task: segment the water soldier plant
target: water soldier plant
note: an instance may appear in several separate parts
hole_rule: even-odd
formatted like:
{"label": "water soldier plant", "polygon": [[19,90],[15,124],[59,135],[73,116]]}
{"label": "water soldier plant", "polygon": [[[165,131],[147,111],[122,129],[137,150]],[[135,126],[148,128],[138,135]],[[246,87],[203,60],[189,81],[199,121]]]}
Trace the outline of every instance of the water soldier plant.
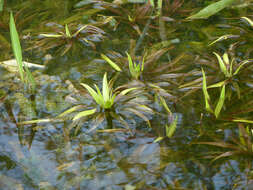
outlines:
{"label": "water soldier plant", "polygon": [[[224,75],[225,80],[222,81],[211,85],[207,86],[206,77],[204,71],[202,67],[203,85],[202,87],[205,100],[205,104],[206,110],[212,113],[214,113],[217,119],[223,106],[225,101],[226,97],[230,99],[230,97],[225,94],[226,84],[227,86],[231,85],[231,88],[235,89],[239,99],[240,97],[240,88],[238,83],[235,79],[235,77],[243,67],[243,66],[248,63],[252,61],[250,60],[246,60],[242,61],[236,65],[236,69],[234,69],[235,65],[235,59],[229,60],[228,54],[226,53],[223,54],[222,59],[218,54],[214,52],[214,53],[218,60],[220,70]],[[211,100],[207,89],[214,88],[219,88],[217,87],[222,87],[220,94],[220,96],[218,102],[214,111],[212,110],[211,105]]]}
{"label": "water soldier plant", "polygon": [[[94,42],[101,41],[104,37],[102,35],[106,33],[101,29],[95,26],[91,25],[72,26],[74,25],[70,23],[71,29],[70,29],[68,24],[65,24],[65,28],[61,25],[54,23],[56,24],[51,24],[51,28],[53,29],[55,33],[43,33],[39,35],[40,40],[36,40],[35,43],[35,47],[37,48],[41,48],[45,51],[46,51],[53,48],[58,48],[57,52],[61,52],[61,56],[67,53],[70,49],[75,47],[78,43],[85,44],[92,47],[94,50],[96,47]],[[71,30],[75,30],[73,29],[74,27],[76,31],[72,33]],[[65,30],[63,31],[60,30]]]}

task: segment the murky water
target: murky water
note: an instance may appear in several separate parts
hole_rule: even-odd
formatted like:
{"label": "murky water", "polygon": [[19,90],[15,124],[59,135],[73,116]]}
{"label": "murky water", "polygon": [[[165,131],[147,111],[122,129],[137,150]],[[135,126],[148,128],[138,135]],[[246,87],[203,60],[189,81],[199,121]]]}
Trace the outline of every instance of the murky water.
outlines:
{"label": "murky water", "polygon": [[[163,1],[163,7],[159,17],[157,10],[146,3],[119,3],[122,1],[64,0],[47,1],[7,0],[0,15],[0,61],[13,59],[9,33],[9,12],[13,11],[23,50],[23,60],[46,66],[44,70],[36,70],[32,71],[37,83],[36,92],[32,93],[25,89],[19,78],[19,74],[0,67],[0,190],[31,190],[35,189],[56,190],[64,190],[85,189],[90,190],[179,189],[210,190],[253,189],[252,151],[253,135],[247,136],[252,129],[253,93],[252,62],[247,63],[237,75],[227,80],[219,69],[218,62],[213,52],[221,54],[227,51],[230,57],[234,57],[236,63],[248,59],[252,59],[252,28],[239,17],[246,16],[252,19],[252,3],[248,1],[241,1],[207,19],[190,21],[184,19],[213,1]],[[140,91],[132,95],[131,100],[119,98],[110,111],[99,108],[79,83],[102,85],[103,76],[106,71],[108,79],[115,79],[114,88],[124,85],[123,89],[131,87],[141,87]],[[205,101],[202,89],[202,79],[201,66],[206,71],[208,86],[226,79],[226,101],[218,118],[205,110]],[[55,117],[67,109],[80,104],[89,109],[96,108],[97,113],[82,120],[73,123],[69,114],[62,121]],[[132,80],[129,72],[126,51],[140,64],[145,54],[145,65],[144,70],[138,80]],[[219,103],[220,88],[208,88],[213,109]],[[122,68],[123,72],[117,72],[101,58],[101,54],[105,54]],[[177,128],[172,138],[166,138],[165,126],[173,123],[177,117]],[[51,119],[50,122],[42,122],[25,125],[19,123],[36,119]],[[219,37],[228,34],[233,36],[212,45],[208,45]],[[224,147],[209,146],[207,142],[217,142]],[[66,23],[73,36],[67,38]],[[222,153],[228,154],[216,160],[211,160]],[[54,35],[62,35],[59,37],[46,37],[41,34]],[[162,102],[162,97],[166,101],[170,114]],[[157,137],[164,137],[162,141],[156,142]],[[246,139],[238,138],[242,132]],[[143,103],[142,110],[136,114]],[[229,147],[222,143],[230,143]]]}

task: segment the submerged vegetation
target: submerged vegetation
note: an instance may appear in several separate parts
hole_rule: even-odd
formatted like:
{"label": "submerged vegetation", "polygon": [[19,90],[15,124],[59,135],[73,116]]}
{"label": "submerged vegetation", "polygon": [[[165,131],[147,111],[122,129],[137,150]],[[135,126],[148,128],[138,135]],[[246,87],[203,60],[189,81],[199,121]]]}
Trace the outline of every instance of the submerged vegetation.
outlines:
{"label": "submerged vegetation", "polygon": [[[126,190],[143,189],[250,189],[253,185],[253,65],[253,33],[252,0],[187,1],[179,0],[60,0],[39,2],[26,0],[20,1],[0,1],[0,59],[0,149],[0,189],[122,189]],[[52,172],[47,174],[48,167]],[[9,67],[16,67],[15,71]]]}

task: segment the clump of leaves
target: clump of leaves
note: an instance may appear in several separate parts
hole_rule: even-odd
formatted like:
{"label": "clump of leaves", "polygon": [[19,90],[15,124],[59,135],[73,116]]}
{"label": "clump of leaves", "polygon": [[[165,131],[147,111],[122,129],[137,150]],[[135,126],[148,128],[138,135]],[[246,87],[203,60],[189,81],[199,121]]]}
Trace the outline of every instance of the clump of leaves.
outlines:
{"label": "clump of leaves", "polygon": [[207,90],[206,78],[205,73],[202,67],[203,83],[202,81],[203,85],[202,88],[204,96],[205,102],[205,106],[206,110],[210,112],[215,114],[215,115],[217,119],[219,115],[224,103],[225,99],[225,83],[222,87],[222,89],[220,95],[219,100],[214,111],[213,110],[211,107],[211,100]]}
{"label": "clump of leaves", "polygon": [[[41,39],[35,42],[35,46],[37,47],[41,47],[44,51],[54,48],[60,48],[56,51],[61,52],[61,55],[63,55],[69,51],[76,43],[81,42],[81,44],[86,44],[90,46],[94,49],[96,48],[95,43],[93,42],[97,42],[99,38],[99,40],[103,39],[103,35],[105,32],[101,29],[95,26],[91,25],[85,25],[77,27],[71,25],[70,24],[71,28],[66,24],[64,28],[62,25],[56,24],[50,24],[52,29],[54,30],[54,33],[45,33],[38,35]],[[77,28],[75,30],[73,33],[73,28]]]}
{"label": "clump of leaves", "polygon": [[[137,64],[139,63],[133,62],[133,61],[130,55],[126,52],[127,57],[128,61],[129,72],[132,78],[136,79],[137,80],[138,80],[140,76],[144,69],[144,59],[143,57],[142,63]],[[108,57],[106,55],[102,54],[101,57],[117,71],[121,72],[122,70],[119,66]]]}

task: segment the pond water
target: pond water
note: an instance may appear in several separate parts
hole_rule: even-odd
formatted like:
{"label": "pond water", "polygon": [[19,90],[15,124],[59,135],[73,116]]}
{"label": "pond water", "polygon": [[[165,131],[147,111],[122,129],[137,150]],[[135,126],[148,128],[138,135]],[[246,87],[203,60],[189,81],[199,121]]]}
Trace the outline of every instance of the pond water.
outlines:
{"label": "pond water", "polygon": [[[186,18],[214,2],[207,0],[174,0],[164,0],[160,10],[155,2],[154,7],[145,1],[103,0],[9,0],[4,2],[3,10],[0,14],[0,62],[13,59],[9,29],[9,13],[13,12],[23,51],[23,60],[29,62],[46,66],[41,70],[31,69],[36,82],[36,89],[33,93],[20,80],[19,73],[10,71],[0,64],[0,190],[73,190],[77,189],[94,190],[132,190],[179,189],[210,190],[253,189],[253,134],[252,130],[253,118],[253,66],[252,62],[253,52],[253,30],[249,22],[241,17],[252,18],[253,6],[251,0],[238,1],[207,19],[186,20]],[[116,97],[111,109],[104,109],[89,95],[87,87],[81,83],[90,85],[97,84],[101,90],[105,72],[108,80],[113,79]],[[137,64],[144,65],[143,71],[135,78],[129,69],[127,52]],[[233,67],[223,58],[230,73],[224,76],[214,51],[220,56],[227,52]],[[106,55],[120,67],[121,73],[102,58],[101,54]],[[67,113],[62,118],[58,115],[71,108],[82,104],[82,109]],[[209,103],[205,102],[204,86],[204,75],[206,76],[207,90],[210,97]],[[96,112],[77,119],[78,113],[87,110],[94,110]],[[167,130],[174,126],[176,130],[171,137]],[[42,119],[48,119],[41,122],[23,123]],[[129,89],[124,95],[116,92],[122,92]],[[205,109],[209,104],[211,109]]]}

